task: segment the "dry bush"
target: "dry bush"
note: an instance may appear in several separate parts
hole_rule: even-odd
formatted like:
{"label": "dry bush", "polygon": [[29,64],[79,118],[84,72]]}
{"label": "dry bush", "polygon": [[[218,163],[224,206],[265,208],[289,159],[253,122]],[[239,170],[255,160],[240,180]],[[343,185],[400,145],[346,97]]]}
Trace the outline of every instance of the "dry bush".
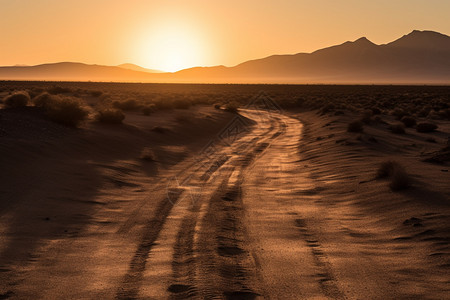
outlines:
{"label": "dry bush", "polygon": [[351,132],[358,133],[363,132],[363,122],[359,120],[348,123],[347,132]]}
{"label": "dry bush", "polygon": [[140,159],[150,162],[155,161],[155,157],[153,151],[150,150],[152,149],[146,148],[141,152]]}
{"label": "dry bush", "polygon": [[46,92],[44,92],[37,96],[33,99],[33,103],[36,107],[40,107],[45,108],[53,101],[54,101],[54,96],[53,96]]}
{"label": "dry bush", "polygon": [[424,122],[422,123],[417,124],[416,129],[418,132],[425,133],[436,131],[435,130],[439,127],[436,125],[437,124]]}
{"label": "dry bush", "polygon": [[22,92],[16,92],[8,96],[4,99],[4,103],[5,107],[13,108],[24,107],[27,105],[30,100],[30,97],[28,93],[24,91],[20,91]]}
{"label": "dry bush", "polygon": [[118,109],[120,109],[124,111],[138,110],[142,106],[137,101],[133,99],[128,99],[130,100],[122,101],[115,101],[113,102],[113,106]]}
{"label": "dry bush", "polygon": [[397,123],[399,124],[392,124],[389,126],[389,130],[394,133],[397,134],[405,134],[405,128],[403,124],[401,123]]}
{"label": "dry bush", "polygon": [[389,187],[394,191],[405,189],[409,187],[411,183],[411,180],[409,176],[406,172],[404,168],[398,163],[394,161],[386,161],[381,163],[377,171],[376,178],[390,178],[391,180]]}
{"label": "dry bush", "polygon": [[221,109],[221,105],[217,103],[213,105],[215,109]]}
{"label": "dry bush", "polygon": [[114,124],[118,124],[122,123],[125,118],[125,116],[122,111],[118,109],[108,108],[99,111],[96,116],[96,120],[102,123]]}
{"label": "dry bush", "polygon": [[45,108],[47,112],[48,117],[52,120],[58,123],[69,126],[73,127],[77,127],[82,121],[86,120],[88,113],[81,100],[77,98],[67,97],[54,97],[53,100],[48,103]]}
{"label": "dry bush", "polygon": [[225,111],[233,113],[237,113],[238,111],[239,105],[240,104],[234,101],[231,102],[227,103],[225,106]]}
{"label": "dry bush", "polygon": [[407,116],[405,116],[401,118],[401,122],[407,127],[412,127],[416,125],[416,121],[413,117]]}

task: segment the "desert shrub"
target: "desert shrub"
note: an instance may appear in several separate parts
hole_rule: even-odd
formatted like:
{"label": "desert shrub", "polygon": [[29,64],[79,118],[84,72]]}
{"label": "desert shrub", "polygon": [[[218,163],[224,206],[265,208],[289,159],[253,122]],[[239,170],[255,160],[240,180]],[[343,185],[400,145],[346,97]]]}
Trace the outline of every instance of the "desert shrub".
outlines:
{"label": "desert shrub", "polygon": [[225,110],[228,112],[236,113],[238,112],[239,104],[237,102],[233,101],[234,102],[230,102],[225,105]]}
{"label": "desert shrub", "polygon": [[424,122],[422,123],[417,124],[416,129],[418,132],[425,133],[436,131],[435,130],[439,127],[436,125],[437,124]]}
{"label": "desert shrub", "polygon": [[145,161],[149,161],[150,162],[155,161],[155,157],[153,152],[149,148],[145,148],[141,153],[140,158],[141,159]]}
{"label": "desert shrub", "polygon": [[401,118],[401,122],[407,127],[412,127],[416,125],[416,121],[413,117],[407,116],[405,116]]}
{"label": "desert shrub", "polygon": [[221,109],[221,105],[216,103],[215,105],[214,103],[214,108],[217,109]]}
{"label": "desert shrub", "polygon": [[12,108],[25,107],[28,103],[30,101],[30,97],[28,93],[24,91],[20,92],[16,92],[8,96],[4,99],[4,106]]}
{"label": "desert shrub", "polygon": [[122,101],[115,101],[113,102],[113,106],[118,109],[120,109],[126,111],[136,110],[140,108],[141,106],[137,101],[133,99],[128,99],[130,100]]}
{"label": "desert shrub", "polygon": [[121,110],[109,108],[107,109],[100,110],[96,116],[96,120],[102,123],[114,124],[118,124],[122,123],[125,118],[125,116]]}
{"label": "desert shrub", "polygon": [[390,178],[391,180],[389,187],[394,191],[405,189],[410,186],[411,180],[409,176],[406,172],[404,168],[398,163],[394,161],[386,161],[381,163],[377,171],[376,178]]}
{"label": "desert shrub", "polygon": [[389,126],[389,130],[394,133],[397,134],[405,134],[405,129],[403,124],[401,123],[397,123],[399,124],[392,124]]}
{"label": "desert shrub", "polygon": [[52,101],[54,101],[54,96],[53,96],[46,92],[43,93],[37,96],[33,99],[33,102],[36,107],[40,107],[45,108],[49,106]]}
{"label": "desert shrub", "polygon": [[56,97],[46,105],[46,109],[48,117],[52,120],[58,123],[69,126],[75,127],[79,125],[83,121],[87,118],[88,112],[85,108],[81,100],[77,98],[71,98],[67,97],[63,98],[59,97]]}
{"label": "desert shrub", "polygon": [[353,132],[358,133],[363,132],[363,122],[359,120],[348,123],[347,132]]}
{"label": "desert shrub", "polygon": [[150,104],[145,106],[142,108],[142,113],[147,116],[149,115],[156,110],[156,106],[154,104]]}

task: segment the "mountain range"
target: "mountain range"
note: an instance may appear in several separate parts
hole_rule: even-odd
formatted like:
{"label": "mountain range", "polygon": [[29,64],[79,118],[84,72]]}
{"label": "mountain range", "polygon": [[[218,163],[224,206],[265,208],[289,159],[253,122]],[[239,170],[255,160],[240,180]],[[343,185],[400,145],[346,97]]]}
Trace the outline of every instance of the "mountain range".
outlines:
{"label": "mountain range", "polygon": [[304,83],[369,84],[450,84],[450,37],[439,32],[414,30],[414,31],[390,43],[379,45],[373,43],[364,37],[338,45],[318,50],[311,53],[301,53],[289,55],[275,55],[264,58],[244,62],[232,67],[219,66],[211,67],[198,67],[186,69],[173,73],[164,73],[160,71],[147,69],[131,64],[125,64],[116,66],[89,65],[80,63],[66,62],[28,66],[0,67],[0,80],[46,80],[69,81],[108,81],[131,82],[171,82],[234,83]]}

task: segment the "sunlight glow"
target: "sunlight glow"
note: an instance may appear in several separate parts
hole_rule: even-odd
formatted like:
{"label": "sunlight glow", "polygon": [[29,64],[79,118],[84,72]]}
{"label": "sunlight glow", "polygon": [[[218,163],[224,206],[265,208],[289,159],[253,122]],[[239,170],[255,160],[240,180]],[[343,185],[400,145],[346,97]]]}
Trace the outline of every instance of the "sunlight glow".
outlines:
{"label": "sunlight glow", "polygon": [[197,33],[186,27],[172,25],[159,28],[152,32],[143,34],[141,44],[137,46],[139,49],[139,59],[143,64],[152,68],[170,72],[174,72],[186,68],[201,65],[205,58],[205,50],[202,46],[202,42]]}

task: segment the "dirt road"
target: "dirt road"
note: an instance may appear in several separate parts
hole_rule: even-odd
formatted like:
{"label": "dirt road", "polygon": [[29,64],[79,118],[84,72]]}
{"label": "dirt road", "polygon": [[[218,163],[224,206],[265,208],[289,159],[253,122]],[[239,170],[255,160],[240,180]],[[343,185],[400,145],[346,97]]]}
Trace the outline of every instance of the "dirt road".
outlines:
{"label": "dirt road", "polygon": [[[151,183],[151,192],[140,201],[126,202],[126,195],[109,195],[111,201],[102,206],[84,230],[54,240],[41,247],[33,262],[17,272],[4,298],[89,299],[260,299],[398,299],[412,297],[415,288],[401,283],[405,276],[391,271],[394,266],[415,258],[398,254],[398,245],[386,241],[379,224],[375,226],[370,216],[363,216],[353,207],[344,202],[325,205],[320,186],[334,178],[312,179],[299,154],[302,141],[302,124],[296,119],[280,113],[248,110],[240,112],[243,116],[256,122],[252,127],[244,127],[245,120],[238,118],[229,126],[197,156],[181,163],[159,176],[159,180]],[[432,283],[421,279],[422,287]]]}

